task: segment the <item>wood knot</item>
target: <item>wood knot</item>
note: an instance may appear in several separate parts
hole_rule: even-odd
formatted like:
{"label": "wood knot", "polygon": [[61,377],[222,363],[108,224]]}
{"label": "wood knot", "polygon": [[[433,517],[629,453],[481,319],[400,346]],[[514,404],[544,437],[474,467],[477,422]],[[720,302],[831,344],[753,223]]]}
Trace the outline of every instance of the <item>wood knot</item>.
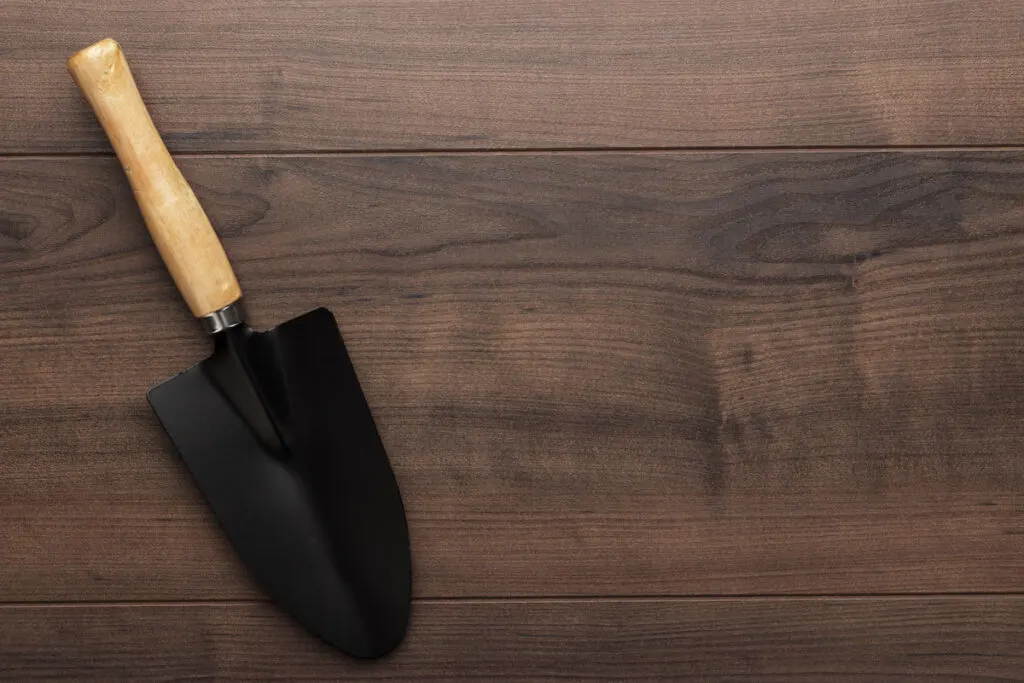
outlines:
{"label": "wood knot", "polygon": [[0,238],[7,238],[2,241],[12,241],[19,244],[27,240],[35,233],[39,226],[36,217],[26,214],[0,211]]}

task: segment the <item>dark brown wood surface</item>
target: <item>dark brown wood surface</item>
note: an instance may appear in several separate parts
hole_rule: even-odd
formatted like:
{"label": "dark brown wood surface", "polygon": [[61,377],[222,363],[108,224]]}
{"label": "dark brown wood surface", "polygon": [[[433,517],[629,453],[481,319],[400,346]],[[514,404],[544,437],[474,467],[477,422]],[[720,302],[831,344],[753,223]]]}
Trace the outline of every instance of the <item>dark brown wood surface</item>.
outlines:
{"label": "dark brown wood surface", "polygon": [[107,34],[119,38],[134,64],[157,123],[174,150],[496,149],[552,147],[1004,144],[1024,142],[1024,119],[1017,94],[1024,88],[1024,53],[1020,48],[1024,3],[1002,0],[846,0],[762,0],[581,2],[574,0],[224,0],[200,3],[192,0],[4,0],[0,28],[0,152],[107,151],[108,145],[75,91],[68,88],[62,61],[71,53]]}
{"label": "dark brown wood surface", "polygon": [[724,599],[443,600],[416,603],[408,641],[390,659],[376,664],[343,659],[265,603],[111,604],[68,607],[37,605],[0,608],[0,644],[6,655],[0,662],[0,677],[51,679],[170,681],[233,678],[253,680],[395,679],[408,680],[523,680],[564,681],[568,673],[586,679],[661,680],[809,681],[864,678],[872,680],[946,680],[967,671],[972,681],[1013,681],[1024,668],[1024,654],[1019,647],[1024,611],[1024,597],[965,596],[916,598]]}
{"label": "dark brown wood surface", "polygon": [[[1024,680],[1024,343],[1024,148],[1019,149],[1022,14],[1016,3],[933,0],[781,3],[358,2],[188,3],[28,3],[0,3],[0,218],[0,679],[361,678],[453,679]],[[69,53],[107,34],[122,39],[156,120],[228,247],[256,325],[269,326],[322,304],[336,312],[404,491],[414,544],[416,605],[408,642],[387,662],[356,664],[321,646],[265,601],[235,557],[144,400],[146,388],[203,358],[210,349],[161,267],[121,171],[62,66]],[[944,145],[921,151],[877,145]]]}
{"label": "dark brown wood surface", "polygon": [[[637,154],[184,159],[180,163],[224,236],[258,325],[274,324],[320,303],[337,312],[408,501],[422,596],[725,594],[856,592],[1014,591],[1020,584],[1024,525],[1014,500],[1024,481],[1024,460],[1017,457],[1023,426],[1024,310],[1014,304],[1024,289],[1024,165],[1009,153],[733,154]],[[13,456],[0,460],[0,479],[17,491],[0,523],[12,565],[0,596],[12,599],[152,599],[252,597],[202,502],[174,457],[141,392],[208,353],[139,224],[135,204],[112,159],[43,160],[0,163],[0,187],[10,226],[0,260],[6,373],[16,384],[0,400]],[[127,533],[143,552],[111,554]],[[173,561],[154,573],[153,556]]]}

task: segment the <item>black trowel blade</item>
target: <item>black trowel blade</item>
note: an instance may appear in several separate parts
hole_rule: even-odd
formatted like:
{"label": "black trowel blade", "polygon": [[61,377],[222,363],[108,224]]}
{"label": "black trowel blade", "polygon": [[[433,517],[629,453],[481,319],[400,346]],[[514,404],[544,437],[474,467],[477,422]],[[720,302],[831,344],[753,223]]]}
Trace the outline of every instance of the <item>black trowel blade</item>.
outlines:
{"label": "black trowel blade", "polygon": [[217,334],[215,352],[209,359],[151,389],[148,398],[240,557],[272,599],[318,636],[355,657],[378,657],[392,650],[404,636],[411,608],[411,560],[407,524],[399,488],[333,315],[322,307],[263,333],[240,325]]}

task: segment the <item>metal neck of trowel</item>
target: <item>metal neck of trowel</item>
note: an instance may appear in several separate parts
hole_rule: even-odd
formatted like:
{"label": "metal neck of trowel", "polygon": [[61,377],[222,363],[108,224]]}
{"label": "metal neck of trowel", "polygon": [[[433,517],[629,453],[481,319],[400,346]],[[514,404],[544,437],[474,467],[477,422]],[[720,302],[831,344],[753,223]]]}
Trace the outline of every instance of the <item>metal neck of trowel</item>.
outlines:
{"label": "metal neck of trowel", "polygon": [[245,317],[244,310],[241,299],[234,302],[215,311],[209,314],[201,316],[199,320],[205,332],[211,335],[215,335],[228,329],[245,323]]}

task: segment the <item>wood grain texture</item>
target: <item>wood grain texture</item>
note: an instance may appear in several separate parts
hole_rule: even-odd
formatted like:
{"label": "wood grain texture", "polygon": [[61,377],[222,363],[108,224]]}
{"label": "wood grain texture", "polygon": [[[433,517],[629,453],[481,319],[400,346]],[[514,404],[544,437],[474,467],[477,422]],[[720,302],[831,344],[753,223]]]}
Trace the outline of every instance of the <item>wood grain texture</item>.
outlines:
{"label": "wood grain texture", "polygon": [[1024,4],[997,0],[831,1],[727,0],[711,3],[644,0],[598,3],[552,0],[296,0],[286,2],[219,0],[198,7],[190,0],[109,0],[100,7],[91,1],[6,0],[0,30],[0,152],[106,151],[108,145],[63,69],[67,56],[103,37],[114,37],[124,44],[157,124],[174,151],[679,146],[943,145],[1022,143],[1024,119],[1017,94],[1024,88],[1024,54],[1019,50]]}
{"label": "wood grain texture", "polygon": [[409,638],[391,658],[377,663],[352,662],[316,641],[264,604],[49,606],[0,607],[0,678],[167,681],[188,679],[303,680],[391,679],[412,680],[627,680],[814,681],[829,680],[1024,681],[1024,597],[949,597],[906,599],[752,599],[432,602],[416,604]]}
{"label": "wood grain texture", "polygon": [[[322,304],[336,312],[406,496],[413,538],[416,594],[421,597],[974,592],[1020,591],[1024,567],[1022,350],[1024,274],[1024,155],[1016,153],[724,154],[636,154],[189,158],[180,163],[222,236],[247,292],[255,324],[270,325]],[[247,598],[256,595],[144,402],[144,389],[203,357],[208,349],[155,255],[114,159],[0,160],[0,411],[1,601]]]}

